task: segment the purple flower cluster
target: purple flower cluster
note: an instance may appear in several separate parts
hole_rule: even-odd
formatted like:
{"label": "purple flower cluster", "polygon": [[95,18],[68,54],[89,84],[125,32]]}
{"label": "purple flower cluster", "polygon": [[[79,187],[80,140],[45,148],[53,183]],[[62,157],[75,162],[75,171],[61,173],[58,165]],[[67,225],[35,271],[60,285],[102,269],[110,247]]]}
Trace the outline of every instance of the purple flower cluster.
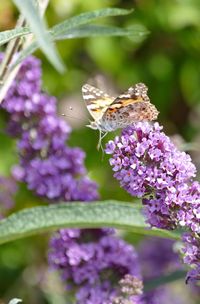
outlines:
{"label": "purple flower cluster", "polygon": [[0,218],[2,218],[7,210],[11,209],[14,205],[14,196],[17,191],[17,185],[14,179],[10,177],[6,177],[0,176]]}
{"label": "purple flower cluster", "polygon": [[[117,237],[113,235],[113,231],[109,229],[78,230],[78,229],[69,230],[60,230],[51,240],[49,258],[49,262],[52,267],[58,269],[61,273],[62,277],[67,283],[68,290],[71,290],[74,286],[76,289],[76,304],[108,304],[117,303],[117,299],[120,294],[120,289],[118,283],[121,280],[128,274],[134,278],[136,294],[130,296],[131,303],[141,303],[140,298],[141,287],[139,288],[138,280],[141,283],[140,269],[139,271],[137,256],[133,247]],[[130,281],[130,278],[125,277],[125,281]],[[125,286],[124,281],[120,283]],[[125,291],[130,290],[128,287]],[[126,293],[123,289],[122,293]]]}
{"label": "purple flower cluster", "polygon": [[13,136],[18,138],[18,148],[20,159],[20,164],[14,168],[13,173],[17,180],[25,182],[31,190],[35,191],[36,194],[54,201],[60,200],[71,201],[79,200],[86,201],[94,200],[98,197],[96,184],[86,176],[87,173],[84,164],[85,153],[80,148],[71,148],[65,145],[70,133],[70,127],[60,118],[56,115],[56,99],[42,92],[41,87],[41,74],[40,63],[37,59],[30,57],[24,62],[3,103],[3,107],[10,115],[10,119],[8,125],[8,132]]}
{"label": "purple flower cluster", "polygon": [[[191,160],[190,156],[185,153],[178,150],[167,136],[161,132],[162,128],[157,122],[152,125],[148,123],[137,123],[123,130],[121,137],[116,137],[114,141],[109,141],[106,148],[106,154],[113,154],[110,163],[113,168],[115,178],[120,181],[121,186],[132,195],[141,198],[144,206],[144,212],[150,225],[156,227],[166,229],[173,229],[177,227],[184,227],[190,231],[191,235],[195,240],[199,239],[200,229],[200,184],[192,179],[196,176],[196,169]],[[194,268],[199,270],[200,258],[200,246],[193,251],[194,257],[190,263]]]}

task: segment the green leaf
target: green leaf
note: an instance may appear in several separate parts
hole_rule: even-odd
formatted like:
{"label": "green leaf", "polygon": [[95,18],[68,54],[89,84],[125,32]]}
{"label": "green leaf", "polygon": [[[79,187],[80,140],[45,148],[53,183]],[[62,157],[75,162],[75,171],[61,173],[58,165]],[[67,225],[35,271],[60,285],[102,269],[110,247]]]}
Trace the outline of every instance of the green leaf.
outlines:
{"label": "green leaf", "polygon": [[64,66],[57,52],[55,47],[50,38],[50,36],[46,28],[44,23],[39,14],[35,5],[35,2],[32,0],[13,0],[16,5],[22,14],[24,15],[28,22],[31,30],[34,34],[37,40],[38,44],[45,54],[49,60],[55,67],[58,71],[63,72],[64,70]]}
{"label": "green leaf", "polygon": [[88,37],[101,36],[134,36],[139,37],[139,36],[147,34],[147,31],[144,30],[143,32],[139,31],[138,32],[138,28],[131,27],[129,30],[129,28],[125,29],[117,27],[108,26],[100,25],[86,25],[84,26],[78,27],[73,29],[64,31],[61,33],[53,34],[54,39],[59,40]]}
{"label": "green leaf", "polygon": [[30,29],[27,27],[23,27],[19,28],[16,28],[14,29],[1,32],[0,33],[0,45],[2,45],[15,38],[23,36],[31,33]]}
{"label": "green leaf", "polygon": [[0,221],[0,244],[13,240],[44,232],[55,230],[63,227],[70,228],[70,227],[83,228],[112,227],[129,230],[134,233],[158,236],[160,237],[174,239],[180,239],[180,235],[178,233],[159,229],[150,229],[145,223],[144,218],[141,213],[141,206],[124,202],[112,201],[105,201],[103,202],[84,203],[77,202],[57,204],[48,206],[42,206],[23,210],[10,216],[7,218]]}
{"label": "green leaf", "polygon": [[[129,14],[134,11],[133,10],[129,10],[116,8],[107,8],[103,9],[97,10],[91,12],[83,13],[81,14],[68,19],[58,24],[51,28],[49,32],[50,34],[50,38],[52,41],[56,40],[76,38],[87,37],[86,29],[80,28],[81,24],[82,26],[88,23],[96,20],[103,17],[116,16],[121,15],[125,15]],[[18,58],[11,68],[13,68],[21,62],[28,56],[32,54],[38,47],[37,41],[35,41],[32,43],[26,48],[21,52]],[[93,37],[94,35],[94,29],[93,31]],[[89,31],[92,32],[92,29]],[[100,33],[97,34],[100,35]],[[78,28],[77,30],[75,29]],[[96,31],[97,33],[97,28]]]}
{"label": "green leaf", "polygon": [[182,279],[186,277],[187,272],[183,270],[178,270],[169,274],[160,276],[161,277],[153,278],[144,284],[144,291],[147,292],[152,290],[163,285],[171,283],[177,280]]}
{"label": "green leaf", "polygon": [[[90,37],[99,36],[129,36],[131,40],[133,40],[137,42],[141,40],[141,38],[142,38],[149,33],[146,29],[145,27],[136,24],[136,25],[126,29],[115,27],[100,25],[88,25],[77,27],[76,28],[63,30],[62,32],[54,32],[50,29],[51,39],[54,40],[59,40],[70,39]],[[35,40],[34,42],[21,52],[18,58],[12,67],[13,68],[21,62],[28,56],[32,54],[38,48],[38,44]]]}
{"label": "green leaf", "polygon": [[[51,30],[52,35],[54,35],[58,37],[62,37],[62,35],[65,35],[66,31],[75,27],[94,21],[99,18],[113,16],[130,14],[133,10],[129,10],[116,8],[108,8],[106,9],[97,10],[95,11],[81,14],[77,16],[68,19],[63,22],[58,24],[54,26]],[[0,45],[2,45],[6,43],[12,39],[26,35],[31,33],[30,29],[27,27],[20,27],[22,28],[18,28],[1,32],[0,33]]]}
{"label": "green leaf", "polygon": [[80,15],[75,16],[64,21],[58,24],[51,28],[51,31],[53,35],[57,36],[61,35],[67,31],[67,30],[87,24],[96,20],[103,17],[117,16],[129,14],[133,12],[133,9],[127,10],[128,9],[112,8],[106,8],[98,10],[97,10],[80,14]]}

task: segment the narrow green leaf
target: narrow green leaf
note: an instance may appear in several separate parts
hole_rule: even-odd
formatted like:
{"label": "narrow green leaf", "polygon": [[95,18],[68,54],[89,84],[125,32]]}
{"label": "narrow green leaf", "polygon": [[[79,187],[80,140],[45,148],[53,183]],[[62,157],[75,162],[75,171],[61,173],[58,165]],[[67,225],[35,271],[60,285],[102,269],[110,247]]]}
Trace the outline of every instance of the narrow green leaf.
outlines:
{"label": "narrow green leaf", "polygon": [[[82,25],[84,26],[76,27],[77,28],[63,30],[61,34],[61,32],[54,32],[50,29],[51,39],[54,40],[60,40],[80,38],[100,36],[129,36],[131,40],[138,42],[143,37],[149,33],[146,28],[140,25],[136,25],[126,29],[116,27],[100,25]],[[14,64],[12,68],[13,68],[21,62],[28,56],[32,54],[38,48],[38,44],[35,40],[34,42],[21,52],[18,58]]]}
{"label": "narrow green leaf", "polygon": [[128,9],[112,8],[105,8],[103,9],[97,10],[80,14],[80,15],[75,16],[64,21],[58,24],[51,28],[51,32],[56,36],[61,35],[67,31],[65,30],[68,30],[94,21],[98,19],[103,17],[107,17],[125,15],[129,14],[133,12],[133,9],[127,10]]}
{"label": "narrow green leaf", "polygon": [[61,72],[65,71],[64,70],[64,66],[57,52],[55,47],[50,38],[48,31],[47,31],[44,23],[39,14],[35,5],[35,2],[32,0],[13,0],[16,5],[22,14],[24,15],[27,20],[29,24],[30,28],[35,35],[35,36],[40,47],[43,51],[49,60],[55,67],[55,68]]}
{"label": "narrow green leaf", "polygon": [[14,29],[1,32],[0,33],[0,45],[2,45],[15,38],[23,36],[31,33],[30,29],[27,27],[23,27],[19,28],[16,28]]}
{"label": "narrow green leaf", "polygon": [[7,218],[0,221],[0,244],[13,240],[48,231],[56,230],[62,227],[71,228],[69,227],[84,228],[113,227],[121,229],[125,229],[140,234],[152,235],[165,238],[176,239],[180,239],[180,235],[178,233],[159,229],[149,229],[141,213],[141,206],[123,202],[111,201],[106,201],[102,202],[84,203],[77,202],[57,204],[48,206],[42,206],[23,210],[10,216]]}
{"label": "narrow green leaf", "polygon": [[[74,17],[68,19],[63,22],[56,25],[51,29],[52,35],[61,36],[68,30],[93,21],[100,18],[105,17],[113,16],[130,14],[133,10],[129,10],[116,8],[105,8],[107,9],[96,10],[96,11],[84,13]],[[0,45],[2,45],[6,43],[12,39],[26,35],[31,33],[30,29],[27,27],[22,27],[24,28],[19,28],[0,32]]]}
{"label": "narrow green leaf", "polygon": [[[136,31],[132,28],[129,32],[129,29],[122,29],[114,27],[108,27],[105,26],[101,28],[99,26],[91,25],[91,28],[87,27],[79,27],[84,25],[88,23],[96,20],[99,18],[113,16],[124,15],[129,14],[134,10],[130,10],[115,8],[107,8],[103,9],[94,11],[81,14],[68,19],[56,25],[50,29],[49,34],[49,38],[51,41],[65,39],[77,38],[81,38],[90,36],[100,36],[104,35],[108,36],[137,35],[141,35],[141,32]],[[13,68],[24,60],[28,56],[32,54],[38,47],[37,41],[35,41],[21,52],[18,58],[12,67]],[[106,27],[108,32],[106,34]],[[143,34],[146,32],[144,29]]]}
{"label": "narrow green leaf", "polygon": [[182,279],[186,277],[187,272],[183,270],[178,270],[169,274],[160,276],[161,277],[153,278],[144,284],[144,291],[147,292],[152,290],[163,285],[171,283],[177,280]]}
{"label": "narrow green leaf", "polygon": [[84,26],[83,26],[68,30],[64,31],[61,33],[53,34],[53,38],[56,40],[60,40],[77,38],[81,38],[99,36],[131,36],[137,37],[137,40],[142,34],[143,36],[148,33],[147,30],[139,31],[137,27],[136,30],[134,27],[125,29],[117,27],[108,26],[100,25],[86,25]]}

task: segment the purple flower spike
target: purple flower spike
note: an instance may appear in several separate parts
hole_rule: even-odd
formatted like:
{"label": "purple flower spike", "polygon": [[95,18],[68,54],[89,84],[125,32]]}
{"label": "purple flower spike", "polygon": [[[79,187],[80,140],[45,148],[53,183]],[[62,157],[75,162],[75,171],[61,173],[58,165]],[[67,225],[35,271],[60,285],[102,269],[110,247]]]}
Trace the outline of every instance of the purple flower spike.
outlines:
{"label": "purple flower spike", "polygon": [[[77,289],[76,296],[77,304],[108,304],[117,303],[113,301],[120,295],[120,285],[119,281],[123,279],[125,275],[129,275],[129,282],[131,277],[135,283],[135,294],[141,294],[141,284],[139,289],[139,282],[141,282],[141,278],[139,266],[137,260],[137,256],[133,247],[111,233],[110,229],[77,230],[63,229],[51,239],[49,257],[49,262],[52,267],[60,271],[62,277],[66,282],[68,289]],[[140,297],[138,295],[134,297],[135,301],[129,303],[143,304],[140,301]]]}
{"label": "purple flower spike", "polygon": [[19,181],[25,182],[30,190],[32,190],[38,195],[48,199],[53,202],[60,201],[73,201],[77,200],[86,201],[91,201],[98,198],[97,185],[87,177],[87,171],[84,165],[85,154],[80,148],[71,148],[65,144],[70,135],[71,129],[56,113],[56,98],[43,93],[41,89],[41,76],[40,61],[33,57],[29,57],[22,65],[17,76],[8,92],[8,93],[1,106],[10,114],[10,118],[7,130],[9,134],[18,139],[17,145],[21,163],[13,168],[13,175]]}
{"label": "purple flower spike", "polygon": [[[184,152],[179,151],[167,136],[161,131],[162,127],[157,123],[152,124],[146,123],[135,123],[135,124],[123,130],[121,137],[116,137],[114,141],[109,141],[106,147],[106,153],[112,155],[110,162],[114,172],[114,177],[118,180],[123,188],[132,195],[142,199],[145,214],[148,222],[151,226],[170,230],[180,226],[190,230],[193,243],[198,242],[199,246],[200,222],[200,184],[192,179],[196,176],[196,169],[189,155]],[[198,254],[194,251],[189,254],[188,239],[183,239],[186,244],[185,250],[185,262],[193,265],[195,269],[199,269],[200,261],[199,247],[198,248]],[[192,264],[190,260],[193,260]]]}

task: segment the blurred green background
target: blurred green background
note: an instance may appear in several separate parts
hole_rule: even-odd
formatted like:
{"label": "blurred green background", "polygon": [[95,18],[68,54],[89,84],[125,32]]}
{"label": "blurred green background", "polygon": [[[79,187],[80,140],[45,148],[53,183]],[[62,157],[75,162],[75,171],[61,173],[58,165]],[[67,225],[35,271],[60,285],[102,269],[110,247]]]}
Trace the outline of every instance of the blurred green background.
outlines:
{"label": "blurred green background", "polygon": [[[116,95],[137,82],[143,82],[148,86],[150,99],[156,106],[160,112],[159,121],[164,127],[165,134],[176,135],[175,140],[183,147],[189,148],[194,161],[198,169],[200,161],[199,151],[200,133],[200,0],[138,0],[134,1],[100,0],[91,1],[87,0],[50,0],[46,15],[47,23],[51,26],[67,18],[80,13],[100,8],[109,7],[134,8],[134,12],[127,16],[105,19],[100,22],[124,27],[139,24],[146,27],[149,33],[146,37],[140,37],[136,43],[131,37],[106,37],[68,40],[57,43],[59,51],[68,68],[64,75],[59,75],[39,51],[35,55],[42,59],[43,79],[43,87],[49,94],[57,96],[59,116],[63,113],[66,115],[65,119],[74,127],[69,142],[70,146],[80,146],[86,153],[86,164],[90,177],[98,182],[102,199],[133,200],[120,186],[113,178],[107,155],[102,158],[102,151],[97,151],[98,133],[85,127],[89,117],[84,105],[81,95],[81,87],[86,81]],[[57,277],[47,274],[46,253],[47,238],[43,235],[2,246],[0,252],[0,299],[8,299],[14,296],[25,298],[25,303],[64,303],[62,288]],[[10,169],[17,161],[14,140],[10,139],[1,130],[0,137],[1,146],[0,153],[0,174],[9,176]],[[11,1],[0,1],[0,31],[13,28],[15,24],[18,14]],[[43,203],[32,194],[22,184],[16,198],[17,204],[15,210]],[[104,143],[115,136],[113,132],[104,139]],[[138,242],[138,239],[128,237],[131,242]],[[43,274],[38,273],[38,269],[43,270]],[[48,280],[41,279],[45,276],[48,276]],[[54,285],[54,294],[50,287]],[[190,298],[189,303],[196,303]],[[190,146],[184,143],[190,142]]]}

